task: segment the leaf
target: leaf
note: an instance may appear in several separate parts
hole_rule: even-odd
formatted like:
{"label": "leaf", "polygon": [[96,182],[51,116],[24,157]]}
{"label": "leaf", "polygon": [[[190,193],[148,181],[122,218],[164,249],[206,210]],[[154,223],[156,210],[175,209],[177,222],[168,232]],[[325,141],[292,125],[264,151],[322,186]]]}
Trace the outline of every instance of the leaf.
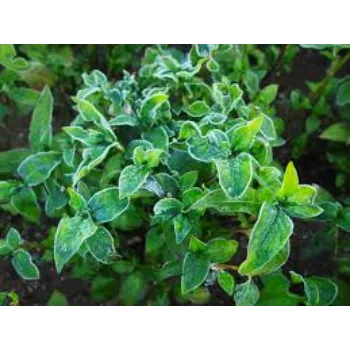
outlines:
{"label": "leaf", "polygon": [[31,188],[25,187],[23,186],[15,191],[11,198],[11,204],[16,211],[30,221],[34,222],[38,222],[39,218],[40,218],[41,212],[39,205],[38,205],[35,193]]}
{"label": "leaf", "polygon": [[217,159],[224,159],[228,157],[231,153],[228,139],[225,133],[220,130],[213,130],[209,131],[207,135],[203,137],[203,136],[194,135],[187,141],[188,149],[189,154],[195,159],[202,162],[209,163]]}
{"label": "leaf", "polygon": [[220,263],[228,262],[237,251],[238,249],[238,242],[234,240],[228,240],[224,238],[216,238],[211,240],[207,243],[207,247],[205,251],[205,255],[211,262]]}
{"label": "leaf", "polygon": [[194,236],[192,236],[190,240],[189,247],[188,246],[189,251],[193,252],[194,253],[204,253],[206,249],[207,245],[196,237]]}
{"label": "leaf", "polygon": [[145,249],[146,255],[157,254],[157,253],[163,246],[166,240],[166,237],[164,233],[157,227],[153,227],[147,232],[146,239]]}
{"label": "leaf", "polygon": [[73,140],[78,141],[85,145],[89,147],[95,145],[104,141],[104,136],[102,133],[92,129],[90,130],[86,130],[81,127],[75,126],[69,126],[63,128],[64,132],[68,134],[72,139]]}
{"label": "leaf", "polygon": [[330,126],[325,130],[323,132],[320,136],[321,139],[323,139],[336,142],[340,142],[345,143],[349,141],[350,137],[350,126],[349,124],[340,122],[341,123],[335,123]]}
{"label": "leaf", "polygon": [[35,186],[47,180],[50,176],[53,171],[61,162],[61,154],[57,152],[41,152],[30,156],[23,161],[18,168],[18,173],[23,179],[26,184],[30,186]]}
{"label": "leaf", "polygon": [[343,106],[349,103],[350,101],[350,81],[348,80],[343,83],[340,86],[337,92],[336,98],[336,102],[339,106]]}
{"label": "leaf", "polygon": [[47,215],[51,217],[55,217],[56,216],[56,212],[62,210],[68,202],[68,198],[65,191],[64,187],[59,185],[55,179],[50,179],[45,183],[47,191],[47,195],[45,207],[45,211]]}
{"label": "leaf", "polygon": [[149,96],[147,98],[143,100],[140,111],[140,116],[141,120],[145,125],[152,126],[156,119],[157,113],[157,111],[161,109],[162,105],[168,100],[168,95],[165,94],[160,92],[161,93],[156,93]]}
{"label": "leaf", "polygon": [[111,264],[117,255],[114,245],[114,241],[113,237],[109,231],[105,228],[101,226],[97,229],[95,233],[86,240],[87,245],[90,252],[98,261],[104,264]]}
{"label": "leaf", "polygon": [[280,209],[265,202],[261,208],[258,219],[250,235],[247,258],[241,265],[239,269],[239,274],[251,276],[266,274],[272,272],[278,267],[269,265],[274,258],[284,249],[293,231],[293,223],[289,217]]}
{"label": "leaf", "polygon": [[290,285],[288,280],[281,271],[276,271],[271,274],[262,278],[262,282],[264,286],[261,292],[259,300],[257,305],[270,306],[296,306],[302,301],[302,297],[298,295],[294,294],[289,291]]}
{"label": "leaf", "polygon": [[91,214],[94,219],[96,223],[101,223],[108,222],[113,220],[123,213],[129,206],[129,198],[119,199],[119,191],[117,187],[110,187],[94,194],[89,201],[88,205],[91,211]]}
{"label": "leaf", "polygon": [[245,283],[239,284],[235,289],[234,299],[237,306],[253,306],[258,302],[260,294],[258,287],[255,284],[252,279],[248,279]]}
{"label": "leaf", "polygon": [[206,258],[200,255],[198,255],[192,252],[188,252],[184,258],[183,267],[183,271],[181,281],[181,286],[182,294],[186,294],[194,290],[200,286],[206,279],[209,273],[210,261]]}
{"label": "leaf", "polygon": [[198,177],[198,171],[190,171],[180,176],[179,181],[180,186],[182,189],[184,191],[191,188],[196,184]]}
{"label": "leaf", "polygon": [[234,158],[227,160],[216,160],[215,163],[217,168],[219,181],[221,187],[229,197],[233,198],[242,196],[246,192],[248,188],[251,183],[253,176],[253,165],[251,159],[249,155],[245,153],[241,153],[240,155]]}
{"label": "leaf", "polygon": [[183,242],[192,229],[192,224],[187,215],[181,213],[175,217],[174,220],[174,227],[176,240],[176,244],[179,244]]}
{"label": "leaf", "polygon": [[134,305],[141,301],[145,295],[147,291],[147,283],[143,276],[140,272],[135,272],[130,275],[124,280],[122,284],[119,292],[119,296],[120,300],[123,305]]}
{"label": "leaf", "polygon": [[293,162],[289,162],[285,171],[282,185],[277,195],[278,197],[283,199],[284,198],[293,195],[297,190],[299,186],[299,180],[297,172],[294,166]]}
{"label": "leaf", "polygon": [[167,133],[164,128],[165,127],[159,126],[148,131],[142,135],[144,139],[149,141],[155,147],[153,148],[158,148],[164,150],[164,151],[168,151],[169,145],[169,138]]}
{"label": "leaf", "polygon": [[82,212],[88,209],[88,204],[84,197],[73,189],[74,188],[69,188],[68,191],[70,197],[69,204],[74,210],[78,213]]}
{"label": "leaf", "polygon": [[54,258],[57,272],[60,273],[64,267],[68,262],[78,251],[86,239],[93,235],[97,229],[90,217],[85,218],[81,216],[71,217],[64,217],[60,222],[57,229],[54,241]]}
{"label": "leaf", "polygon": [[6,242],[7,244],[13,251],[19,248],[23,241],[20,234],[16,229],[12,228],[11,227],[6,236]]}
{"label": "leaf", "polygon": [[233,131],[230,137],[230,141],[232,146],[236,152],[241,152],[248,151],[251,147],[255,139],[256,135],[261,128],[262,124],[265,118],[261,115],[243,125],[236,127]]}
{"label": "leaf", "polygon": [[145,182],[147,178],[150,174],[150,172],[147,168],[133,165],[128,165],[130,166],[125,167],[121,173],[119,179],[119,198],[121,199],[129,197],[139,190]]}
{"label": "leaf", "polygon": [[107,156],[111,149],[117,147],[117,143],[113,143],[107,146],[98,146],[86,148],[83,153],[83,160],[78,167],[73,177],[73,186],[74,186],[93,169],[103,161]]}
{"label": "leaf", "polygon": [[304,277],[292,271],[291,273],[292,281],[295,283],[303,283],[306,296],[307,296],[307,305],[312,306],[327,306],[332,304],[335,300],[338,294],[338,286],[332,281],[330,279],[318,277]]}
{"label": "leaf", "polygon": [[20,249],[15,252],[13,257],[12,260],[12,264],[18,275],[22,278],[26,280],[35,280],[40,278],[40,273],[37,267],[33,262],[30,254],[24,250]]}
{"label": "leaf", "polygon": [[219,286],[225,291],[225,293],[232,297],[233,294],[235,285],[235,281],[233,276],[227,272],[224,271],[220,271],[217,278]]}
{"label": "leaf", "polygon": [[0,239],[0,256],[4,256],[9,255],[13,252],[13,250],[8,244],[6,240],[2,239]]}
{"label": "leaf", "polygon": [[290,215],[299,218],[308,218],[315,217],[319,215],[323,212],[322,208],[314,203],[316,195],[316,190],[314,187],[307,185],[299,185],[293,194],[291,194],[283,204],[283,206]]}
{"label": "leaf", "polygon": [[115,141],[116,137],[114,133],[109,124],[105,118],[96,108],[93,104],[86,100],[80,100],[78,103],[77,107],[79,112],[85,121],[91,122],[93,123],[101,129],[101,131],[108,135],[111,141]]}
{"label": "leaf", "polygon": [[278,85],[276,84],[272,84],[263,88],[259,93],[258,99],[260,103],[263,103],[264,105],[268,105],[270,104],[276,99],[278,90]]}
{"label": "leaf", "polygon": [[49,300],[47,304],[47,306],[67,306],[69,305],[65,295],[60,292],[56,290],[54,290],[54,291],[51,295]]}
{"label": "leaf", "polygon": [[7,202],[10,200],[11,196],[15,189],[19,186],[19,182],[15,181],[0,181],[0,203],[3,202]]}
{"label": "leaf", "polygon": [[211,111],[210,107],[203,101],[195,101],[185,109],[185,112],[190,116],[196,118],[200,118],[210,113]]}
{"label": "leaf", "polygon": [[4,152],[0,152],[0,174],[12,173],[16,173],[18,167],[21,162],[31,154],[30,150],[26,149],[14,149]]}
{"label": "leaf", "polygon": [[43,90],[37,102],[33,112],[32,119],[30,126],[29,137],[29,141],[31,148],[34,152],[42,151],[51,146],[52,138],[52,124],[53,102],[53,97],[49,87],[46,86]]}

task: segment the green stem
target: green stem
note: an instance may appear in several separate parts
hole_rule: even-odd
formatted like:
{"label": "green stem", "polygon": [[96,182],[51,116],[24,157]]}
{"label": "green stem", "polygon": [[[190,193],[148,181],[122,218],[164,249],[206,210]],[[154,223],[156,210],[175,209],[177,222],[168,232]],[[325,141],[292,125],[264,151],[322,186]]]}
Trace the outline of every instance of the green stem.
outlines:
{"label": "green stem", "polygon": [[40,249],[38,250],[44,249],[44,248],[41,243],[33,241],[25,241],[22,245],[23,248],[27,250],[34,249]]}
{"label": "green stem", "polygon": [[349,52],[342,58],[339,56],[334,60],[329,68],[325,77],[315,91],[311,93],[310,98],[313,106],[315,106],[323,95],[330,81],[336,74],[344,65],[350,58],[350,52]]}
{"label": "green stem", "polygon": [[335,229],[335,247],[334,251],[335,257],[336,258],[338,257],[339,249],[339,230],[337,226]]}

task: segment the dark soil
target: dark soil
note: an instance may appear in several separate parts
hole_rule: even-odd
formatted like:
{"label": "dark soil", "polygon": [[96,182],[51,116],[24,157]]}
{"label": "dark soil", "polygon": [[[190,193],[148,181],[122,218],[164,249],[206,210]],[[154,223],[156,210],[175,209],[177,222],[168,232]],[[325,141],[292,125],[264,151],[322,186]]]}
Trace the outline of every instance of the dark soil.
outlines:
{"label": "dark soil", "polygon": [[[58,277],[52,264],[44,263],[40,265],[41,281],[26,282],[19,278],[13,270],[9,260],[0,260],[0,290],[15,291],[19,294],[21,305],[45,305],[54,290],[60,290],[67,298],[70,305],[91,305],[89,294],[90,287],[88,282],[70,277],[66,270]],[[291,256],[286,267],[291,270],[307,275],[334,276],[336,269],[336,265],[332,258],[333,247],[321,247],[315,255],[309,257],[303,253],[304,248],[311,244],[317,235],[323,235],[326,229],[325,224],[313,222],[296,222],[295,230],[292,241]],[[269,83],[273,82],[280,85],[279,94],[287,96],[296,88],[306,90],[305,81],[317,81],[323,77],[328,66],[328,60],[311,50],[304,50],[296,56],[292,72],[276,76],[271,76]],[[316,136],[309,143],[307,153],[295,161],[302,182],[309,183],[316,183],[333,193],[337,194],[337,190],[334,184],[335,180],[335,173],[325,158],[325,143]],[[288,137],[284,146],[274,150],[278,161],[285,166],[291,158],[292,140],[303,132],[307,115],[291,110],[289,106],[279,103],[278,114],[285,122],[287,128],[283,135]],[[15,118],[8,121],[6,128],[0,128],[0,151],[27,146],[29,119],[23,118],[19,120]],[[0,213],[0,227],[3,233],[11,224],[16,228],[24,227],[23,232],[33,240],[41,240],[48,228],[55,223],[50,221],[41,223],[41,227],[27,225],[19,216],[11,216]],[[73,117],[73,111],[67,113],[67,108],[63,108],[60,102],[55,109],[55,121],[54,130],[59,130],[61,126],[66,125]],[[212,305],[229,305],[233,302],[215,287],[212,291],[213,297]],[[60,95],[59,101],[63,99],[72,106],[69,96]],[[349,74],[350,70],[350,64],[342,69]],[[99,60],[99,65],[103,67],[103,60]],[[239,237],[244,244],[245,237]]]}

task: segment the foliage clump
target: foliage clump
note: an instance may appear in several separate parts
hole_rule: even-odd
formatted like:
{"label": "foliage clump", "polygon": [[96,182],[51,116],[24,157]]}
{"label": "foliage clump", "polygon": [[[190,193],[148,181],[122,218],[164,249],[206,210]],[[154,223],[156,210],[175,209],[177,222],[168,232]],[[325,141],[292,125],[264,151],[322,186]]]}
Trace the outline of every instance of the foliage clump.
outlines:
{"label": "foliage clump", "polygon": [[[40,279],[40,265],[44,260],[54,264],[58,273],[69,270],[72,275],[91,281],[95,300],[130,305],[139,304],[166,305],[174,302],[200,304],[211,302],[213,290],[236,305],[331,305],[337,296],[338,288],[332,279],[314,276],[302,276],[286,264],[291,253],[291,236],[295,234],[294,221],[324,219],[335,204],[319,187],[300,183],[296,167],[290,161],[284,170],[273,158],[273,149],[284,144],[281,134],[282,119],[278,118],[273,104],[278,92],[278,85],[270,84],[259,90],[259,82],[263,76],[262,65],[250,66],[249,61],[237,60],[238,48],[232,45],[194,45],[188,53],[165,47],[147,48],[140,69],[134,74],[125,72],[123,78],[113,83],[99,69],[82,75],[83,85],[73,98],[75,119],[58,132],[53,134],[52,122],[56,116],[53,96],[49,87],[45,87],[36,101],[29,132],[29,148],[8,151],[12,163],[6,178],[0,181],[0,208],[36,224],[45,216],[58,223],[38,245],[43,256],[32,259],[30,252],[32,246],[12,227],[0,244],[0,255],[9,257],[15,270],[23,279]],[[18,65],[22,62],[8,46],[1,48],[1,64]]]}

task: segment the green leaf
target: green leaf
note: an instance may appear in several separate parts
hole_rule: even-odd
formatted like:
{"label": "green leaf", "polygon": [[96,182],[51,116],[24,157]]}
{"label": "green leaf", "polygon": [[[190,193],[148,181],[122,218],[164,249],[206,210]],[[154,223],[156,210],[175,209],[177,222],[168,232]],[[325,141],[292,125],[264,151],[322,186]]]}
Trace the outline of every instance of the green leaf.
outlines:
{"label": "green leaf", "polygon": [[243,125],[236,127],[233,131],[230,137],[231,144],[236,152],[243,152],[249,150],[253,144],[256,135],[261,128],[261,127],[265,118],[261,115]]}
{"label": "green leaf", "polygon": [[116,137],[114,133],[109,124],[105,118],[96,108],[93,104],[86,100],[80,100],[78,103],[77,107],[79,112],[85,121],[94,123],[94,124],[100,128],[102,132],[106,133],[110,138],[112,140],[116,140]]}
{"label": "green leaf", "polygon": [[35,193],[31,188],[23,186],[15,191],[11,198],[11,204],[14,209],[20,214],[30,221],[34,222],[38,222],[39,218],[40,218],[41,212],[39,205],[38,205]]}
{"label": "green leaf", "polygon": [[308,218],[315,217],[319,215],[323,212],[322,208],[314,203],[316,195],[316,190],[314,187],[307,185],[299,185],[293,194],[291,194],[283,204],[283,206],[290,215],[299,218]]}
{"label": "green leaf", "polygon": [[258,219],[250,235],[247,258],[241,265],[239,269],[239,274],[251,276],[266,274],[272,272],[279,267],[274,264],[271,267],[271,261],[276,258],[283,248],[284,249],[293,231],[293,223],[289,217],[280,209],[265,202],[261,208]]}
{"label": "green leaf", "polygon": [[164,220],[172,219],[174,217],[180,213],[182,208],[182,203],[176,199],[172,198],[164,198],[157,202],[153,209],[156,216],[160,217]]}
{"label": "green leaf", "polygon": [[18,173],[23,179],[26,184],[30,186],[35,186],[47,180],[50,176],[53,171],[61,162],[61,154],[56,152],[41,152],[30,156],[23,161],[18,168]]}
{"label": "green leaf", "polygon": [[162,105],[168,100],[168,95],[167,95],[163,93],[156,93],[147,97],[142,103],[140,111],[140,117],[143,123],[150,126],[155,122],[157,114],[157,111],[161,109]]}
{"label": "green leaf", "polygon": [[235,289],[234,299],[237,306],[253,306],[258,302],[260,294],[258,287],[255,284],[252,279],[248,279],[245,283],[239,284]]}
{"label": "green leaf", "polygon": [[219,130],[214,129],[208,132],[206,136],[193,135],[187,142],[189,155],[195,159],[202,162],[209,163],[217,159],[225,159],[231,154],[229,142],[226,134]]}
{"label": "green leaf", "polygon": [[85,218],[80,216],[77,216],[72,218],[68,217],[64,217],[60,222],[57,229],[54,241],[54,258],[57,272],[60,273],[62,269],[68,262],[78,251],[86,239],[93,235],[97,229],[90,217]]}
{"label": "green leaf", "polygon": [[63,128],[64,132],[68,134],[72,139],[73,140],[78,141],[87,146],[93,146],[104,141],[104,136],[102,133],[92,129],[90,130],[86,130],[81,127],[77,126],[69,126]]}
{"label": "green leaf", "polygon": [[15,252],[15,253],[12,259],[12,264],[18,275],[22,278],[26,280],[35,280],[40,278],[40,273],[37,267],[33,262],[30,254],[24,250],[20,249]]}
{"label": "green leaf", "polygon": [[297,190],[299,186],[299,180],[297,172],[294,166],[293,162],[289,162],[285,171],[282,185],[277,195],[278,197],[282,199],[289,196],[293,195]]}
{"label": "green leaf", "polygon": [[182,243],[187,236],[189,234],[193,227],[191,222],[187,215],[181,213],[175,217],[174,220],[174,228],[175,232],[176,242],[178,244]]}
{"label": "green leaf", "polygon": [[233,198],[242,196],[246,192],[248,188],[251,183],[253,176],[253,166],[251,158],[248,154],[242,153],[235,158],[228,160],[216,160],[215,163],[217,168],[219,181],[221,187],[229,197]]}
{"label": "green leaf", "polygon": [[98,261],[104,264],[111,264],[117,255],[114,245],[114,241],[113,237],[109,231],[105,228],[101,226],[97,229],[95,233],[86,240],[87,245],[90,252]]}
{"label": "green leaf", "polygon": [[235,282],[234,277],[230,274],[224,271],[220,271],[217,278],[219,286],[225,291],[225,293],[229,295],[230,296],[232,296],[234,291],[235,286]]}
{"label": "green leaf", "polygon": [[202,255],[193,253],[194,252],[188,252],[184,258],[183,267],[183,272],[181,280],[181,286],[182,294],[188,293],[194,290],[200,286],[206,279],[209,273],[210,261]]}
{"label": "green leaf", "polygon": [[73,189],[74,188],[69,188],[68,191],[70,197],[69,201],[69,205],[78,213],[79,213],[88,209],[88,204],[84,197]]}
{"label": "green leaf", "polygon": [[307,305],[312,306],[327,306],[332,304],[335,300],[338,294],[338,286],[331,280],[326,278],[316,277],[304,277],[294,272],[291,272],[292,281],[295,283],[303,283],[306,296],[307,296]]}
{"label": "green leaf", "polygon": [[52,124],[53,102],[53,97],[49,87],[46,86],[42,92],[37,102],[33,112],[32,119],[30,126],[29,137],[29,141],[31,148],[34,152],[38,152],[46,149],[46,148],[51,146],[52,138]]}
{"label": "green leaf", "polygon": [[119,198],[121,199],[129,197],[139,190],[145,182],[147,178],[150,174],[150,172],[147,168],[133,165],[130,165],[124,168],[119,178]]}
{"label": "green leaf", "polygon": [[147,291],[147,283],[143,275],[139,272],[135,272],[130,275],[124,280],[122,284],[119,292],[119,296],[120,300],[123,305],[134,305],[141,301],[145,295]]}
{"label": "green leaf", "polygon": [[257,305],[268,306],[296,306],[302,301],[302,297],[298,295],[294,294],[289,291],[290,285],[288,280],[281,271],[276,271],[269,275],[262,278],[262,282],[264,286],[261,292],[261,294]]}
{"label": "green leaf", "polygon": [[0,44],[0,60],[11,58],[12,58],[16,56],[16,51],[14,47],[14,45],[10,44]]}
{"label": "green leaf", "polygon": [[148,131],[142,135],[144,139],[149,141],[155,147],[153,148],[158,148],[164,150],[164,151],[168,151],[169,143],[169,138],[167,133],[164,128],[165,127],[159,126]]}
{"label": "green leaf", "polygon": [[194,236],[192,236],[190,240],[189,247],[188,246],[189,251],[193,252],[194,253],[204,253],[206,249],[207,245],[196,237]]}
{"label": "green leaf", "polygon": [[6,242],[7,244],[13,251],[19,248],[23,241],[20,234],[16,229],[12,228],[11,227],[6,236]]}
{"label": "green leaf", "polygon": [[350,101],[350,81],[348,80],[343,83],[342,83],[337,92],[336,99],[336,101],[339,106],[343,106],[349,103]]}
{"label": "green leaf", "polygon": [[259,93],[258,100],[261,103],[265,105],[269,105],[270,104],[276,99],[278,90],[278,85],[276,84],[271,84],[262,89]]}
{"label": "green leaf", "polygon": [[11,196],[15,189],[19,186],[19,182],[15,181],[0,181],[0,202],[7,202],[10,200]]}
{"label": "green leaf", "polygon": [[16,173],[18,167],[21,162],[31,154],[30,150],[26,149],[14,149],[4,152],[0,152],[0,174],[12,173]]}
{"label": "green leaf", "polygon": [[59,184],[58,184],[56,180],[52,178],[45,182],[47,193],[47,194],[45,206],[45,211],[47,215],[51,217],[55,217],[56,216],[56,212],[62,210],[68,202],[68,198],[65,191],[64,187]]}
{"label": "green leaf", "polygon": [[0,306],[5,306],[6,304],[8,294],[5,292],[0,292]]}
{"label": "green leaf", "polygon": [[223,263],[229,261],[232,257],[237,252],[238,248],[238,242],[234,240],[228,240],[224,238],[216,238],[211,240],[207,243],[207,247],[205,252],[205,256],[212,262],[219,263]]}
{"label": "green leaf", "polygon": [[179,182],[180,186],[182,189],[184,191],[191,188],[196,184],[198,177],[198,171],[191,171],[184,174],[179,178]]}
{"label": "green leaf", "polygon": [[89,201],[88,205],[91,211],[91,214],[94,219],[96,223],[101,223],[108,222],[113,220],[123,213],[129,206],[129,199],[127,198],[119,199],[119,191],[117,187],[110,187],[94,194]]}
{"label": "green leaf", "polygon": [[203,101],[196,101],[189,105],[185,110],[188,115],[195,118],[200,118],[210,113],[211,111],[210,107]]}
{"label": "green leaf", "polygon": [[341,122],[330,125],[326,130],[322,131],[324,132],[320,135],[320,138],[331,141],[338,142],[347,143],[350,139],[350,125],[346,123]]}
{"label": "green leaf", "polygon": [[5,239],[0,239],[0,256],[4,256],[9,255],[13,252],[13,249],[10,247]]}
{"label": "green leaf", "polygon": [[51,295],[49,300],[47,304],[47,306],[67,306],[69,305],[65,295],[60,292],[56,290],[54,290],[54,291]]}
{"label": "green leaf", "polygon": [[157,227],[152,227],[147,233],[146,237],[146,241],[145,248],[146,255],[156,254],[162,247],[166,241],[166,237],[164,233]]}

